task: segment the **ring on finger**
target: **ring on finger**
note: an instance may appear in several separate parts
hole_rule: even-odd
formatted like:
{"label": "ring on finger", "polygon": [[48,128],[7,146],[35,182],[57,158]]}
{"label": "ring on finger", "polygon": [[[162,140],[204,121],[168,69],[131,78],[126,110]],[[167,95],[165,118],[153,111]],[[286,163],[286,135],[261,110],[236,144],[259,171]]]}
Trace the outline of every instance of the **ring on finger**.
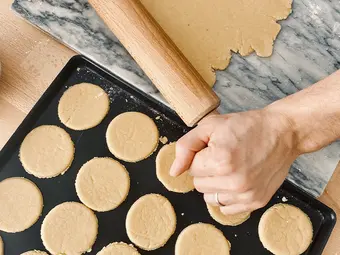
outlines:
{"label": "ring on finger", "polygon": [[215,193],[215,197],[214,195],[216,204],[220,206],[221,207],[226,206],[220,202],[219,197],[219,193],[217,193],[219,192]]}

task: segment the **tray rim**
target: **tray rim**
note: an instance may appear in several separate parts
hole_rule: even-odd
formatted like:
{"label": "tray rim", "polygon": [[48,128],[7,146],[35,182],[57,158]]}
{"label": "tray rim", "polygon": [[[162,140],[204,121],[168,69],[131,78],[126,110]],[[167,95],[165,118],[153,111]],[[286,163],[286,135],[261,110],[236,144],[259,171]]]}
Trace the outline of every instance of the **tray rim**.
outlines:
{"label": "tray rim", "polygon": [[[82,55],[75,55],[68,60],[68,61],[35,104],[3,147],[0,152],[0,172],[4,164],[9,160],[12,155],[12,150],[19,145],[28,132],[26,127],[31,125],[36,120],[35,116],[48,99],[54,98],[55,90],[60,90],[59,81],[65,78],[69,72],[68,71],[80,66],[87,66],[89,65],[96,68],[101,74],[103,76],[109,80],[113,79],[121,84],[118,84],[123,87],[127,92],[132,91],[140,95],[142,100],[148,102],[146,103],[152,106],[156,106],[163,113],[184,127],[189,129],[174,111],[166,105],[130,84],[118,76],[98,64],[92,60]],[[298,199],[309,205],[313,209],[318,211],[323,217],[322,223],[318,232],[309,248],[309,254],[321,254],[325,247],[334,228],[337,221],[337,217],[335,211],[325,204],[313,197],[293,183],[286,179],[281,187]]]}

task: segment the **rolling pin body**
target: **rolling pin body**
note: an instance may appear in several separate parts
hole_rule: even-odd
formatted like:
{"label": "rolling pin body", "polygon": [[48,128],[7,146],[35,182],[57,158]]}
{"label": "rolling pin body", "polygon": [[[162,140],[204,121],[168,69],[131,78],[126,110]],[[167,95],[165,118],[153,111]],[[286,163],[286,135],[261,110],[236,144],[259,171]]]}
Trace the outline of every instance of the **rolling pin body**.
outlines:
{"label": "rolling pin body", "polygon": [[89,2],[143,70],[182,119],[189,126],[193,126],[206,115],[214,110],[218,107],[220,100],[200,75],[153,18],[139,0],[89,0]]}

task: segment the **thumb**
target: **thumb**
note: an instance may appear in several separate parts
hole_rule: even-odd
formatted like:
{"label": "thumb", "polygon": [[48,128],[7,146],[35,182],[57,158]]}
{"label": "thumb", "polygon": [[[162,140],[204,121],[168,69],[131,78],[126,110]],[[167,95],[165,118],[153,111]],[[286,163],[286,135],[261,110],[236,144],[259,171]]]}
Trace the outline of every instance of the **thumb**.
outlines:
{"label": "thumb", "polygon": [[177,141],[176,146],[176,157],[171,167],[170,172],[170,176],[178,176],[190,168],[190,166],[194,158],[196,153],[200,151],[206,147],[209,141],[210,136],[213,130],[213,125],[199,125],[189,132]]}

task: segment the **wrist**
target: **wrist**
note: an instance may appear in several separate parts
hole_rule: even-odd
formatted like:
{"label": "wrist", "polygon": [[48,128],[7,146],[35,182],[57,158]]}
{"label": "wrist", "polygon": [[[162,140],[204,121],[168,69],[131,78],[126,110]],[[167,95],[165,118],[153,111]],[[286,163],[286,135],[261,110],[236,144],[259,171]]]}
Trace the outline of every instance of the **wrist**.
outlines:
{"label": "wrist", "polygon": [[308,121],[305,121],[305,119],[299,117],[299,114],[294,109],[295,107],[283,99],[275,102],[271,104],[263,109],[271,115],[276,119],[276,126],[280,133],[290,138],[291,149],[298,155],[317,150],[318,144],[310,142],[315,140],[312,137],[308,135],[310,133],[308,125]]}
{"label": "wrist", "polygon": [[301,154],[316,151],[326,146],[340,137],[340,99],[340,70],[339,70],[326,78],[307,88],[278,101],[275,102],[265,108],[267,111],[280,116],[285,119],[294,135],[296,142],[297,149]]}
{"label": "wrist", "polygon": [[[291,133],[294,140],[292,144],[294,145],[295,149],[299,155],[316,151],[320,149],[330,143],[331,141],[336,139],[336,134],[331,134],[332,129],[328,130],[328,132],[322,124],[322,119],[318,115],[313,113],[313,109],[311,104],[311,107],[304,107],[300,105],[298,99],[296,104],[294,98],[288,98],[277,101],[267,106],[265,109],[272,114],[280,117],[284,130]],[[320,112],[319,108],[316,112]],[[330,138],[334,136],[334,139]]]}

